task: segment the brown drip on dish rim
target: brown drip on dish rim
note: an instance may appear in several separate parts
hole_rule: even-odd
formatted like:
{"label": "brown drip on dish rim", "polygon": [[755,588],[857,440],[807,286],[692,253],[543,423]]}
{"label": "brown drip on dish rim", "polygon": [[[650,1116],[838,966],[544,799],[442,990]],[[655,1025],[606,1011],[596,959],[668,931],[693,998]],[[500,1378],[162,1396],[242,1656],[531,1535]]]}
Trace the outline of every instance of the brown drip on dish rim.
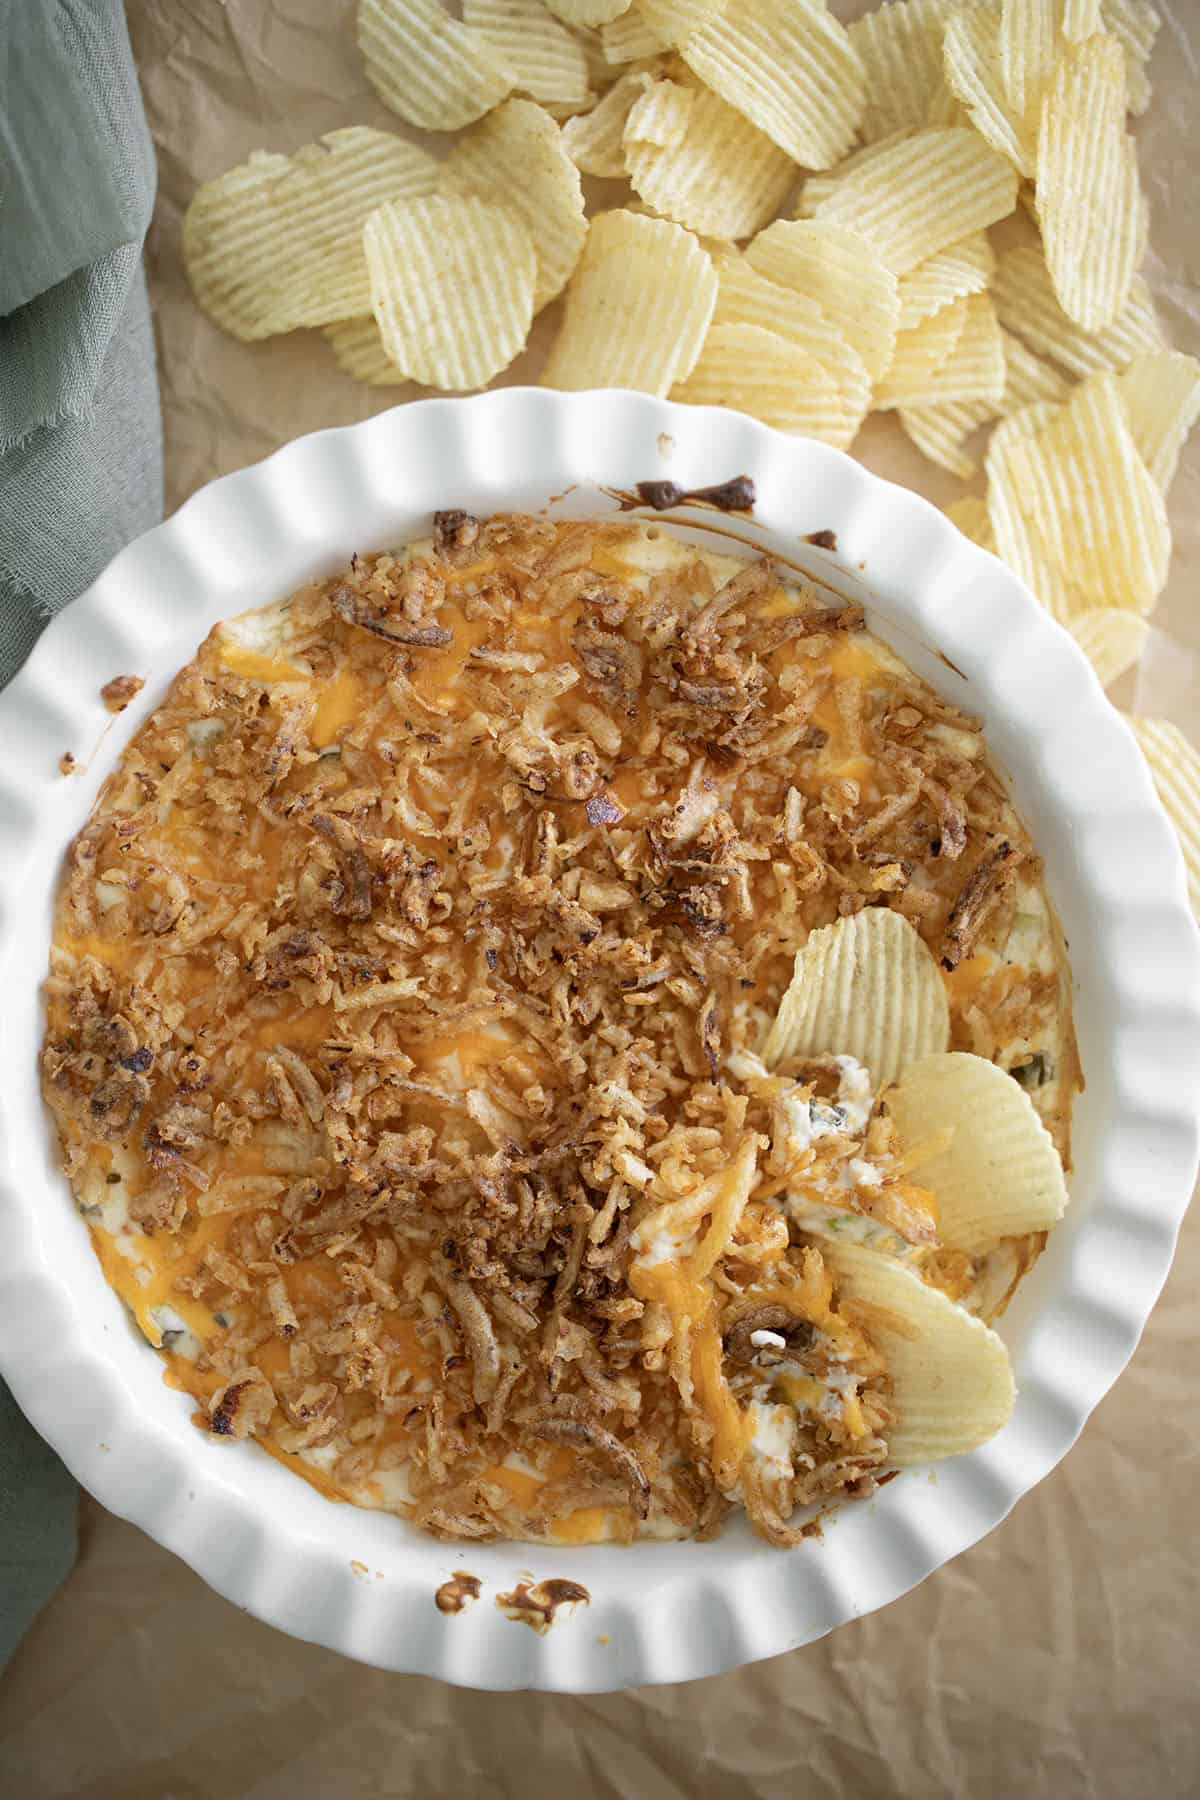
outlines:
{"label": "brown drip on dish rim", "polygon": [[479,1598],[482,1584],[480,1578],[464,1570],[458,1570],[435,1591],[434,1599],[438,1610],[447,1615],[461,1614],[469,1605]]}
{"label": "brown drip on dish rim", "polygon": [[551,1578],[534,1584],[519,1582],[511,1592],[497,1594],[495,1604],[511,1620],[525,1624],[543,1636],[554,1623],[558,1608],[565,1605],[590,1603],[590,1593],[583,1585],[569,1579]]}
{"label": "brown drip on dish rim", "polygon": [[655,511],[664,511],[685,504],[707,506],[725,513],[753,513],[756,495],[753,479],[745,475],[738,475],[724,482],[687,490],[671,480],[653,480],[637,482],[632,491],[613,489],[602,490],[617,498],[622,512],[647,507]]}

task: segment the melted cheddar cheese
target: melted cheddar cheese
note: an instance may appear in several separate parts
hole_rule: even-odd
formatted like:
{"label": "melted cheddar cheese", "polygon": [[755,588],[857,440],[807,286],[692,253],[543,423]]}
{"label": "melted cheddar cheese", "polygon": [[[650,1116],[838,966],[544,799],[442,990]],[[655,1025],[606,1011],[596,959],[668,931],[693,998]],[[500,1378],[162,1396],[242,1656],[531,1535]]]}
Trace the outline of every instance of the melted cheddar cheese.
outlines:
{"label": "melted cheddar cheese", "polygon": [[[115,1146],[66,1111],[58,1121],[102,1269],[150,1344],[164,1352],[164,1378],[207,1410],[224,1387],[210,1356],[245,1323],[239,1271],[271,1279],[273,1315],[246,1336],[246,1362],[281,1396],[258,1441],[328,1498],[410,1512],[409,1455],[418,1466],[448,1377],[467,1363],[465,1326],[429,1271],[458,1251],[436,1205],[412,1269],[343,1259],[340,1239],[312,1248],[310,1205],[348,1193],[347,1235],[387,1189],[398,1212],[415,1205],[404,1169],[441,1156],[451,1124],[483,1114],[480,1140],[500,1169],[519,1168],[531,1208],[542,1165],[520,1158],[563,1072],[510,995],[472,1011],[492,932],[512,932],[511,913],[548,905],[533,879],[511,900],[513,866],[537,867],[528,795],[554,820],[543,860],[555,877],[571,843],[593,830],[592,794],[520,761],[539,738],[571,741],[619,812],[607,868],[589,865],[555,896],[584,944],[652,891],[662,909],[641,919],[618,1029],[649,1033],[665,993],[700,1009],[698,958],[640,985],[695,884],[739,895],[716,929],[730,986],[753,951],[757,980],[739,982],[717,1049],[663,1038],[669,1075],[719,1089],[730,1077],[714,1058],[757,1033],[786,984],[797,945],[854,884],[806,903],[806,865],[780,828],[733,879],[721,856],[721,828],[769,779],[720,739],[734,715],[717,679],[699,765],[659,753],[659,721],[621,712],[576,646],[594,617],[596,595],[522,598],[523,565],[499,548],[440,571],[435,632],[406,656],[375,618],[327,619],[315,639],[303,596],[219,626],[175,688],[196,707],[132,779],[118,775],[103,804],[116,828],[95,871],[102,904],[85,915],[59,909],[48,1039],[79,1034],[61,992],[75,979],[116,1016],[151,992],[173,1052],[195,1064],[176,1085],[179,1136],[155,1142],[144,1126],[168,1110],[154,1062],[125,1067],[145,1082],[138,1118]],[[834,1399],[845,1436],[869,1438],[873,1415],[852,1383],[770,1362],[731,1374],[725,1343],[732,1292],[811,1324],[841,1368],[863,1348],[815,1261],[777,1284],[770,1271],[789,1250],[787,1196],[827,1203],[829,1171],[759,1166],[767,1140],[744,1132],[697,1209],[657,1162],[653,1129],[631,1165],[622,1207],[633,1245],[626,1281],[651,1347],[640,1368],[686,1394],[697,1444],[722,1495],[738,1495],[766,1408],[783,1404],[815,1429]],[[847,790],[878,803],[890,790],[858,727],[859,704],[910,676],[884,645],[864,633],[819,626],[817,645],[787,627],[815,598],[780,579],[759,601],[753,623],[773,635],[756,675],[775,678],[763,731],[798,718],[774,805],[834,811]],[[579,1505],[576,1476],[604,1459],[537,1442],[501,1460],[493,1445],[469,1467],[515,1522],[551,1543],[617,1542],[684,1529],[657,1506]],[[1035,882],[1022,891],[1026,939],[979,949],[945,977],[958,1042],[1017,1007],[1054,968],[1047,910]],[[697,609],[745,565],[630,524],[592,546],[586,568],[654,615],[667,576],[688,569]],[[352,1102],[378,1129],[380,1164],[347,1148],[305,1104],[304,1069],[318,1067],[324,1095],[348,1086],[351,1054],[375,1061]],[[448,891],[458,863],[486,873],[471,906],[405,911],[403,876],[427,858]],[[367,914],[387,914],[368,952],[337,935],[360,901],[338,829],[366,818]],[[337,1445],[303,1432],[333,1367],[345,1430]],[[151,1204],[162,1167],[183,1158],[182,1211],[165,1224]],[[501,677],[563,666],[569,678],[510,704]],[[961,1297],[974,1275],[946,1256],[931,1259],[931,1280]],[[498,691],[501,722],[449,762],[441,752],[471,734]],[[786,676],[805,677],[818,665],[810,713],[788,708]],[[192,1143],[186,1113],[198,1094],[222,1129]],[[928,1195],[897,1172],[890,1193],[937,1223]],[[543,1318],[504,1349],[541,1367]],[[588,1117],[589,1155],[629,1095],[615,1083],[610,1109]],[[252,806],[236,793],[238,756],[265,779]],[[377,992],[389,995],[381,1044],[360,1028]],[[629,847],[641,832],[660,833],[651,877]],[[932,869],[929,905],[947,909],[955,872]],[[329,943],[293,916],[317,904],[334,923]],[[1031,1041],[1031,1055],[1057,1056],[1070,1026]],[[354,1338],[352,1310],[375,1306],[368,1347]],[[645,1114],[666,1130],[673,1103],[668,1085]],[[513,597],[500,627],[484,600],[491,587]],[[546,1020],[589,1002],[578,998],[537,1002]],[[216,987],[235,1021],[217,1049]],[[258,1208],[275,1221],[251,1243],[246,1223]],[[558,1483],[570,1498],[552,1519],[544,1495]],[[460,949],[450,974],[429,946]],[[503,1085],[504,1106],[483,1111],[491,1083]],[[653,631],[632,633],[644,664]],[[682,705],[670,671],[665,712]],[[468,1395],[476,1429],[488,1398]]]}

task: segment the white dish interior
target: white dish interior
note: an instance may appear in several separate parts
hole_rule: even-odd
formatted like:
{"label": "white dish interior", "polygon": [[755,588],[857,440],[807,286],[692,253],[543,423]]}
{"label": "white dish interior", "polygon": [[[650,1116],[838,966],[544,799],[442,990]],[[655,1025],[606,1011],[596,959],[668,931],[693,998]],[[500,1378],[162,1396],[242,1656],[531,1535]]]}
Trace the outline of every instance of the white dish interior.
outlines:
{"label": "white dish interior", "polygon": [[[799,1645],[897,1596],[984,1534],[1061,1458],[1130,1355],[1164,1279],[1195,1175],[1200,1074],[1200,959],[1178,849],[1135,746],[1077,648],[997,560],[973,546],[927,503],[817,443],[787,439],[738,415],[613,392],[578,395],[510,389],[471,400],[422,402],[292,444],[269,461],[212,485],[126,551],[48,633],[0,703],[0,963],[3,969],[0,1233],[0,1365],[27,1414],[94,1494],[185,1557],[217,1590],[279,1627],[386,1668],[432,1673],[465,1685],[592,1691],[707,1675]],[[782,554],[868,604],[868,623],[945,696],[984,717],[989,743],[1047,865],[1048,885],[1070,947],[1085,1090],[1076,1104],[1071,1209],[1001,1323],[1021,1391],[1011,1424],[979,1452],[891,1482],[874,1500],[844,1508],[819,1541],[781,1554],[738,1525],[713,1544],[638,1544],[629,1548],[442,1545],[389,1516],[331,1504],[252,1445],[213,1445],[190,1425],[191,1399],[163,1385],[161,1365],[108,1287],[60,1171],[36,1076],[52,900],[63,851],[120,750],[213,623],[339,569],[353,554],[425,532],[437,506],[592,514],[615,507],[605,488],[653,478],[700,486],[749,473],[758,488],[753,522],[688,512]],[[541,1638],[497,1610],[494,1596],[527,1574],[582,1581],[592,1598]],[[483,1597],[458,1617],[438,1612],[433,1591],[460,1567],[482,1578]],[[146,676],[146,689],[117,720],[102,708],[100,685],[127,672]],[[823,528],[837,532],[836,555],[802,542]],[[56,763],[69,748],[83,768],[65,780]]]}

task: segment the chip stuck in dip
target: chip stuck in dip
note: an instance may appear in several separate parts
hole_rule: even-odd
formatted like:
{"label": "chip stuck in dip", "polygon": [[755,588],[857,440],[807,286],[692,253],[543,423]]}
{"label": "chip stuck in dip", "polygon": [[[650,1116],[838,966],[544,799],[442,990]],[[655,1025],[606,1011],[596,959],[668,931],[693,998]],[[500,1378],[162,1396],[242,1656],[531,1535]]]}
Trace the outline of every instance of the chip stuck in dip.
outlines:
{"label": "chip stuck in dip", "polygon": [[797,1543],[818,1506],[868,1495],[891,1470],[973,1448],[1005,1423],[1014,1395],[1007,1351],[992,1325],[1061,1212],[1076,1066],[1067,972],[1036,853],[988,756],[978,721],[950,706],[866,629],[863,615],[766,556],[720,556],[628,515],[584,522],[442,512],[427,537],[216,628],[134,737],[72,848],[55,919],[42,1076],[70,1178],[106,1273],[212,1437],[255,1440],[332,1497],[394,1512],[443,1537],[577,1543],[710,1535],[739,1507],[772,1544]]}

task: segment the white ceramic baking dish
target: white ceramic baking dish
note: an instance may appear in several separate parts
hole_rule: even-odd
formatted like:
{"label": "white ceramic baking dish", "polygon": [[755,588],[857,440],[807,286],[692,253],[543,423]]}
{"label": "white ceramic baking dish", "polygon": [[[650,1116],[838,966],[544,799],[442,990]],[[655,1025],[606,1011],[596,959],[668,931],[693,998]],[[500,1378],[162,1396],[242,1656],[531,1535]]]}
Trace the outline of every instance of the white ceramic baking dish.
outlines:
{"label": "white ceramic baking dish", "polygon": [[[424,1672],[476,1687],[594,1691],[702,1676],[790,1649],[896,1597],[989,1531],[1060,1459],[1128,1359],[1163,1282],[1196,1172],[1200,1069],[1200,956],[1178,849],[1133,741],[1079,651],[1001,563],[966,540],[933,507],[819,443],[787,438],[733,412],[687,408],[624,392],[572,394],[510,389],[475,398],[411,403],[351,428],[302,438],[259,465],[214,483],[117,557],[96,584],[50,628],[0,703],[0,1157],[0,1365],[28,1416],[96,1497],[176,1551],[222,1594],[280,1628],[389,1669]],[[580,516],[612,510],[610,489],[657,477],[692,488],[748,473],[758,490],[753,522],[721,521],[868,602],[869,623],[943,693],[984,718],[990,743],[1046,862],[1049,886],[1069,941],[1086,1090],[1077,1104],[1071,1209],[1002,1323],[1021,1389],[1012,1423],[976,1454],[896,1479],[869,1502],[846,1507],[819,1540],[782,1554],[735,1526],[715,1543],[563,1548],[447,1545],[419,1535],[395,1517],[330,1503],[251,1444],[213,1444],[189,1424],[192,1401],[162,1384],[162,1367],[106,1284],[57,1163],[36,1074],[52,897],[64,850],[124,744],[214,622],[338,569],[351,555],[426,531],[433,508],[517,508]],[[581,1581],[592,1597],[542,1637],[504,1616],[493,1600],[525,1573]],[[481,1600],[456,1617],[435,1608],[435,1588],[463,1566],[482,1578]],[[147,678],[140,698],[115,721],[98,698],[102,683],[127,672]],[[803,543],[820,529],[837,533],[836,555]],[[69,748],[82,767],[65,779],[57,763]]]}

